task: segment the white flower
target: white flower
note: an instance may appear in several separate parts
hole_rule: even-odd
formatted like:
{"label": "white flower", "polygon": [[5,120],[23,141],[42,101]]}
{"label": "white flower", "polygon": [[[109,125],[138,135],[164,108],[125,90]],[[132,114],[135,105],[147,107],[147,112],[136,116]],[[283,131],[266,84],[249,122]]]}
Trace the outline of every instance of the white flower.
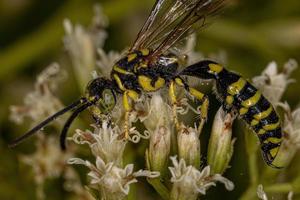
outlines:
{"label": "white flower", "polygon": [[225,186],[227,190],[233,190],[234,186],[232,182],[218,174],[212,175],[210,173],[210,167],[206,166],[202,171],[197,170],[194,166],[186,166],[185,160],[181,159],[178,163],[176,156],[172,157],[171,158],[174,167],[169,167],[172,176],[171,181],[173,185],[171,193],[171,199],[197,199],[198,193],[206,194],[206,190],[211,186],[215,186],[217,181],[222,182]]}
{"label": "white flower", "polygon": [[133,164],[129,164],[124,167],[126,168],[120,168],[115,165],[112,162],[106,163],[98,156],[96,159],[96,165],[78,158],[73,158],[68,161],[69,164],[79,164],[84,165],[90,169],[88,176],[91,178],[90,183],[93,186],[99,188],[103,199],[123,199],[129,194],[130,184],[137,182],[137,177],[142,177],[155,178],[159,176],[159,172],[153,172],[146,170],[140,170],[136,172],[133,172]]}
{"label": "white flower", "polygon": [[291,109],[288,103],[286,101],[285,103],[281,103],[279,104],[284,110],[285,111],[283,125],[283,132],[286,134],[284,142],[286,142],[288,147],[288,145],[292,145],[293,147],[300,148],[300,108],[298,108],[293,111]]}
{"label": "white flower", "polygon": [[36,143],[36,150],[33,154],[21,156],[21,161],[28,165],[32,167],[34,174],[34,178],[37,185],[37,195],[40,200],[44,198],[43,186],[46,179],[52,178],[56,178],[63,174],[65,169],[67,165],[66,164],[67,160],[71,157],[73,151],[63,152],[59,147],[56,137],[45,137],[44,134],[40,134],[39,139]]}
{"label": "white flower", "polygon": [[107,35],[104,29],[107,24],[107,19],[103,15],[99,6],[95,8],[95,17],[93,18],[91,28],[87,30],[83,26],[79,25],[74,25],[67,19],[64,20],[64,26],[66,34],[63,40],[65,47],[69,54],[74,68],[75,74],[81,90],[83,90],[90,79],[90,73],[95,69],[96,63],[96,51],[98,48],[102,48]]}
{"label": "white flower", "polygon": [[170,130],[171,129],[172,121],[172,111],[171,107],[167,104],[159,93],[154,93],[150,101],[149,106],[146,107],[148,110],[143,111],[149,114],[145,115],[142,116],[144,117],[140,118],[148,130],[152,133],[156,130],[157,130],[158,127],[163,126]]}
{"label": "white flower", "polygon": [[209,140],[208,153],[208,163],[210,166],[213,173],[219,173],[223,174],[226,169],[228,168],[233,152],[233,145],[235,140],[233,139],[232,138],[232,125],[235,118],[232,114],[233,113],[226,113],[221,107],[216,114],[214,120],[210,138]]}
{"label": "white flower", "polygon": [[53,63],[43,71],[39,75],[35,84],[35,91],[28,93],[24,99],[24,106],[11,106],[10,109],[11,113],[10,118],[13,121],[18,124],[23,123],[24,117],[29,117],[32,121],[36,123],[61,109],[63,106],[59,99],[53,95],[53,91],[66,76],[65,72],[60,70],[60,66],[56,63]]}
{"label": "white flower", "polygon": [[113,51],[108,52],[110,53],[106,53],[102,48],[98,48],[97,52],[99,56],[99,58],[96,63],[97,67],[99,67],[102,76],[109,78],[110,76],[111,71],[113,66],[117,60],[121,57],[120,53]]}
{"label": "white flower", "polygon": [[179,158],[180,158],[184,159],[187,164],[195,167],[199,167],[200,165],[200,140],[199,138],[200,132],[197,128],[187,127],[182,124],[180,130],[177,135],[178,152]]}
{"label": "white flower", "polygon": [[259,199],[264,200],[268,200],[268,198],[266,194],[263,189],[263,186],[262,185],[258,185],[257,190],[257,195]]}
{"label": "white flower", "polygon": [[75,134],[73,136],[73,141],[79,144],[88,144],[92,152],[95,157],[101,157],[106,163],[113,162],[118,166],[122,166],[122,160],[123,152],[125,148],[127,141],[120,139],[121,130],[117,126],[113,128],[107,124],[107,120],[102,123],[102,127],[93,126],[94,130],[93,132],[88,130],[84,131],[77,129]]}
{"label": "white flower", "polygon": [[279,102],[283,94],[286,89],[287,85],[294,81],[293,79],[289,79],[289,77],[293,71],[298,67],[297,63],[295,60],[291,59],[285,64],[283,69],[281,73],[278,72],[278,68],[276,63],[272,61],[262,73],[260,76],[257,76],[252,79],[254,85],[261,90],[263,94],[267,97],[268,100],[275,104]]}

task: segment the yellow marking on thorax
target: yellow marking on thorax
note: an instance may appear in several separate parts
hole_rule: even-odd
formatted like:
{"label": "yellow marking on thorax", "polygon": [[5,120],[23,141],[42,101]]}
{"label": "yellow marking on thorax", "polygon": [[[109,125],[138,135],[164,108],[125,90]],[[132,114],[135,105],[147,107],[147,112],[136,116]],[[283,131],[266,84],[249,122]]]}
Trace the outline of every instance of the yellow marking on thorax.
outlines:
{"label": "yellow marking on thorax", "polygon": [[149,55],[150,51],[149,49],[143,49],[139,51],[141,52],[143,56],[145,56]]}
{"label": "yellow marking on thorax", "polygon": [[255,126],[260,122],[258,120],[254,119],[251,121],[251,126]]}
{"label": "yellow marking on thorax", "polygon": [[226,102],[228,105],[232,105],[234,100],[234,97],[230,95],[229,94],[226,98]]}
{"label": "yellow marking on thorax", "polygon": [[151,91],[155,91],[159,89],[165,85],[165,81],[164,79],[159,77],[157,81],[155,83],[153,87],[151,83],[152,79],[146,76],[142,75],[140,75],[139,77],[138,75],[138,80],[139,84],[143,89],[144,90],[149,92]]}
{"label": "yellow marking on thorax", "polygon": [[266,130],[264,129],[260,129],[258,132],[259,135],[262,135],[266,133]]}
{"label": "yellow marking on thorax", "polygon": [[276,123],[272,124],[268,124],[264,126],[263,125],[263,129],[267,131],[272,130],[274,130],[279,127],[280,123],[279,121]]}
{"label": "yellow marking on thorax", "polygon": [[184,87],[184,83],[183,83],[182,79],[178,78],[175,78],[175,80],[176,84],[177,84],[182,87]]}
{"label": "yellow marking on thorax", "polygon": [[212,63],[208,65],[210,70],[213,72],[218,73],[220,73],[223,69],[223,67],[221,65]]}
{"label": "yellow marking on thorax", "polygon": [[126,70],[121,68],[116,65],[113,67],[113,70],[122,74],[124,74],[129,75],[129,74],[133,75],[133,73],[128,71],[126,71]]}
{"label": "yellow marking on thorax", "polygon": [[234,95],[239,94],[239,93],[245,86],[247,82],[244,78],[240,77],[238,81],[235,82],[230,85],[229,86],[227,90],[227,91],[230,95]]}
{"label": "yellow marking on thorax", "polygon": [[261,95],[262,95],[260,91],[257,91],[253,96],[246,100],[241,103],[241,105],[248,108],[255,105],[256,103],[257,105],[257,103],[261,97]]}
{"label": "yellow marking on thorax", "polygon": [[130,62],[134,60],[137,56],[137,54],[135,53],[131,53],[133,54],[129,54],[127,57],[127,61]]}
{"label": "yellow marking on thorax", "polygon": [[275,157],[277,154],[279,150],[279,147],[276,147],[272,149],[268,152],[271,154],[272,158],[276,158]]}
{"label": "yellow marking on thorax", "polygon": [[269,116],[273,110],[273,108],[270,104],[270,107],[266,110],[257,114],[256,113],[253,117],[258,120],[264,119],[265,118]]}
{"label": "yellow marking on thorax", "polygon": [[124,87],[122,82],[120,78],[117,74],[113,74],[113,76],[117,83],[120,90],[121,89],[123,91],[127,90],[124,88],[126,87]]}
{"label": "yellow marking on thorax", "polygon": [[247,113],[249,109],[244,107],[243,107],[239,110],[239,114],[242,115],[246,114]]}
{"label": "yellow marking on thorax", "polygon": [[270,142],[276,144],[281,142],[283,140],[281,138],[271,137],[268,138],[263,142],[266,143]]}

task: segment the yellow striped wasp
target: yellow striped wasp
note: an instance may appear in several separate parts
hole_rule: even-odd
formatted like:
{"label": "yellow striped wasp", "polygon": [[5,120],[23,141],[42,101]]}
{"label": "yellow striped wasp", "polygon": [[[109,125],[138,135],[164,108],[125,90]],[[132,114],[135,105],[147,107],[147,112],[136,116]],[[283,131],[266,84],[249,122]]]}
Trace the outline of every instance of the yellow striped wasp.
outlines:
{"label": "yellow striped wasp", "polygon": [[208,102],[208,97],[198,90],[188,85],[184,78],[186,76],[193,76],[202,79],[211,79],[215,81],[218,94],[225,110],[234,110],[245,121],[258,136],[261,143],[262,155],[267,164],[273,167],[277,167],[272,164],[278,152],[282,139],[281,125],[278,116],[273,107],[265,97],[252,85],[245,79],[233,72],[229,71],[219,64],[215,62],[207,60],[196,63],[181,70],[178,67],[182,68],[179,55],[174,54],[170,49],[174,47],[178,42],[194,31],[205,26],[208,18],[216,14],[225,5],[225,0],[157,0],[136,39],[125,56],[115,63],[111,72],[111,79],[100,77],[93,80],[89,83],[86,89],[86,93],[83,97],[46,119],[38,125],[11,143],[11,147],[15,146],[36,132],[59,116],[74,108],[75,110],[66,122],[62,130],[60,140],[62,149],[66,148],[65,141],[69,127],[77,115],[89,107],[96,122],[101,122],[101,116],[108,115],[115,105],[117,95],[121,95],[123,100],[123,105],[126,111],[125,116],[124,139],[128,139],[129,135],[129,115],[133,108],[133,104],[137,101],[142,93],[147,93],[156,91],[164,87],[168,88],[171,102],[174,108],[174,118],[175,124],[178,128],[178,123],[176,115],[176,107],[177,99],[175,91],[177,87],[182,87],[192,96],[201,103],[201,118],[205,120],[207,116]]}

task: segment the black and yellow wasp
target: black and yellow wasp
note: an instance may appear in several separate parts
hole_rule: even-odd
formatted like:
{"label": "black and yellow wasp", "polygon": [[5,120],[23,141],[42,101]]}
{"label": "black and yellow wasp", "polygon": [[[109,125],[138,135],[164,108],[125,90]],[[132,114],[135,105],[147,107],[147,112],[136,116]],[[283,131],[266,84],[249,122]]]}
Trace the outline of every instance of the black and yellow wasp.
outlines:
{"label": "black and yellow wasp", "polygon": [[[199,62],[187,67],[182,66],[182,60],[180,56],[172,53],[171,49],[181,40],[194,31],[206,25],[206,20],[217,13],[225,5],[225,0],[157,0],[150,13],[147,19],[133,44],[125,56],[115,63],[111,72],[111,79],[99,77],[91,81],[86,88],[86,94],[81,98],[70,105],[54,114],[26,133],[12,142],[11,147],[15,146],[36,132],[59,116],[74,108],[74,111],[65,124],[61,133],[61,148],[66,149],[65,142],[68,129],[75,118],[83,111],[88,108],[91,110],[93,116],[96,121],[100,122],[103,115],[108,115],[115,105],[117,95],[121,95],[123,100],[123,105],[126,112],[125,115],[124,139],[128,139],[129,135],[129,124],[128,119],[134,104],[139,98],[142,93],[148,93],[156,91],[164,87],[168,88],[170,99],[174,109],[174,120],[177,127],[178,125],[176,114],[176,87],[183,87],[188,93],[201,103],[201,117],[204,121],[207,117],[208,101],[208,97],[198,90],[189,86],[185,80],[185,76],[193,76],[202,79],[211,79],[215,81],[218,95],[226,112],[235,111],[246,122],[257,135],[261,143],[262,155],[267,164],[274,167],[277,167],[272,164],[277,154],[282,141],[282,133],[279,118],[273,107],[265,97],[254,86],[241,76],[233,72],[229,71],[219,64],[215,62],[207,60]],[[183,71],[178,69],[183,67]]]}

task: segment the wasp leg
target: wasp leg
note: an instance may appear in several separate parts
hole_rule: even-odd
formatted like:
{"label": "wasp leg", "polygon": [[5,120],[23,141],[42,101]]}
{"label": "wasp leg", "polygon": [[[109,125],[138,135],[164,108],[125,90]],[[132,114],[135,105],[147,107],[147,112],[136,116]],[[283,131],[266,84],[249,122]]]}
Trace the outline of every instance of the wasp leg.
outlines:
{"label": "wasp leg", "polygon": [[169,87],[169,95],[173,111],[173,114],[175,126],[177,130],[180,130],[180,125],[178,120],[177,111],[177,105],[176,90],[176,86],[174,81],[171,81]]}
{"label": "wasp leg", "polygon": [[200,116],[203,121],[206,121],[208,113],[209,101],[207,96],[198,90],[194,88],[187,85],[181,78],[177,77],[175,80],[176,84],[180,86],[185,88],[186,91],[198,101],[201,103],[200,112],[201,112],[201,116]]}
{"label": "wasp leg", "polygon": [[137,101],[139,97],[138,93],[132,90],[126,90],[123,94],[123,104],[125,111],[125,115],[124,130],[124,138],[127,140],[129,137],[130,122],[129,120],[130,114],[133,108],[132,101],[136,102]]}

